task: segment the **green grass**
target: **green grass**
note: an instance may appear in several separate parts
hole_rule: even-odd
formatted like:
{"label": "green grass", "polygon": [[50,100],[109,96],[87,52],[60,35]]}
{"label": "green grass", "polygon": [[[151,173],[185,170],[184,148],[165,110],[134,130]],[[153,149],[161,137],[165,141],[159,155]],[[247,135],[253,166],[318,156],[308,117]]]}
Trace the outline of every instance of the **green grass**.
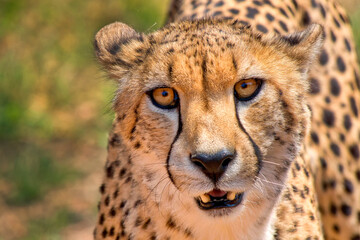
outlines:
{"label": "green grass", "polygon": [[358,56],[359,58],[360,56],[360,6],[357,6],[357,7],[353,13],[350,16],[351,23],[353,31],[355,43],[357,48],[356,48]]}
{"label": "green grass", "polygon": [[11,184],[11,192],[4,197],[9,206],[16,205],[27,205],[43,198],[50,189],[56,188],[67,182],[75,180],[79,175],[75,170],[59,164],[59,161],[55,161],[50,154],[45,153],[40,147],[40,149],[34,146],[27,146],[24,148],[18,149],[18,154],[12,158],[12,162],[8,164],[7,171],[2,173],[6,180]]}

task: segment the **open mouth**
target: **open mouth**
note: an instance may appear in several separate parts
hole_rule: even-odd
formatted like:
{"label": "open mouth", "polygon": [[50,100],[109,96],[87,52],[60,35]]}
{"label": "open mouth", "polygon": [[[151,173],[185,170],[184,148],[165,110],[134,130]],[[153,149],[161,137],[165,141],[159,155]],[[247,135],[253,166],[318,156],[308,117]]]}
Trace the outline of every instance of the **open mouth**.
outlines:
{"label": "open mouth", "polygon": [[217,189],[213,189],[213,190],[207,193],[203,194],[196,198],[199,207],[204,210],[218,209],[221,208],[229,208],[238,206],[242,201],[244,193],[227,192]]}

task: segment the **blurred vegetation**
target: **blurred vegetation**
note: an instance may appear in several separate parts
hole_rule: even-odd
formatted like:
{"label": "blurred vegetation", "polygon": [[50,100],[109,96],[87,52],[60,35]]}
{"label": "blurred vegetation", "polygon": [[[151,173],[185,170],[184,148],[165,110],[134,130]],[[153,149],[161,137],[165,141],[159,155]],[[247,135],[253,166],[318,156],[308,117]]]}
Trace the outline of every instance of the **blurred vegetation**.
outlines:
{"label": "blurred vegetation", "polygon": [[[77,165],[82,154],[89,162],[94,155],[88,153],[87,149],[104,152],[107,135],[112,119],[111,100],[115,87],[111,82],[106,81],[94,59],[92,43],[94,35],[102,26],[115,21],[124,21],[139,31],[150,32],[162,26],[168,2],[160,0],[60,0],[56,1],[40,0],[0,0],[0,218],[0,224],[3,212],[16,212],[15,216],[7,214],[11,227],[0,228],[0,239],[61,239],[60,231],[69,224],[80,222],[86,218],[67,206],[59,206],[50,210],[43,206],[47,204],[52,191],[66,186],[90,173]],[[350,12],[358,47],[360,45],[360,6]],[[33,215],[32,209],[37,209],[40,204],[42,213]],[[22,220],[19,227],[15,224],[18,219]],[[17,213],[27,215],[23,219]],[[90,206],[92,211],[96,206]]]}
{"label": "blurred vegetation", "polygon": [[[53,190],[64,186],[88,174],[75,163],[84,145],[100,151],[105,148],[107,133],[112,121],[111,102],[114,86],[111,82],[106,81],[94,59],[92,43],[94,35],[102,26],[115,21],[125,21],[140,31],[153,31],[162,25],[164,14],[168,5],[166,1],[156,0],[141,1],[137,0],[89,0],[85,1],[75,0],[48,1],[44,0],[0,0],[0,184],[8,186],[0,188],[0,208],[16,211],[21,208],[29,209],[39,203],[45,203],[44,197]],[[81,221],[81,217],[65,206],[37,216],[28,218],[26,230],[8,229],[0,229],[0,239],[48,239],[59,238],[59,230],[73,222]]]}

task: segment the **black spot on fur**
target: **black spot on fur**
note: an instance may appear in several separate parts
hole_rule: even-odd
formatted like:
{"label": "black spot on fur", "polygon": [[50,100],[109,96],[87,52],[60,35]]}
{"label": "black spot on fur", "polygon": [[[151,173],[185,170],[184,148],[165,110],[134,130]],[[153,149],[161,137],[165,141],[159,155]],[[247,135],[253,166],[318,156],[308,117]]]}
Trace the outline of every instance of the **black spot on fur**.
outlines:
{"label": "black spot on fur", "polygon": [[107,237],[108,233],[107,228],[105,227],[102,232],[102,237],[105,238]]}
{"label": "black spot on fur", "polygon": [[330,179],[329,182],[329,186],[333,189],[335,189],[336,185],[336,181],[334,179]]}
{"label": "black spot on fur", "polygon": [[302,20],[301,18],[302,25],[306,26],[310,24],[311,23],[311,19],[307,11],[304,11],[303,15],[302,16]]}
{"label": "black spot on fur", "polygon": [[358,117],[358,109],[354,98],[352,97],[350,97],[350,105],[353,112],[356,117]]}
{"label": "black spot on fur", "polygon": [[150,236],[150,240],[156,240],[157,238],[156,233],[152,233],[151,238]]}
{"label": "black spot on fur", "polygon": [[172,229],[176,227],[176,225],[173,219],[171,218],[173,217],[169,217],[169,218],[166,224],[167,227]]}
{"label": "black spot on fur", "polygon": [[215,7],[219,7],[224,5],[224,2],[222,1],[220,1],[216,3],[215,6]]}
{"label": "black spot on fur", "polygon": [[261,24],[257,24],[256,27],[257,30],[263,32],[263,33],[267,33],[268,31],[268,30],[265,26]]}
{"label": "black spot on fur", "polygon": [[99,218],[99,224],[102,225],[103,225],[103,224],[105,220],[105,218],[104,214],[101,214]]}
{"label": "black spot on fur", "polygon": [[292,0],[293,6],[294,4],[295,9],[298,9],[298,4],[296,0]]}
{"label": "black spot on fur", "polygon": [[194,10],[200,5],[199,3],[198,5],[196,0],[192,0],[191,3],[193,11]]}
{"label": "black spot on fur", "polygon": [[317,6],[317,4],[315,0],[311,0],[311,4],[313,8],[316,8]]}
{"label": "black spot on fur", "polygon": [[305,176],[308,178],[309,178],[310,174],[309,176],[309,172],[306,167],[303,168]]}
{"label": "black spot on fur", "polygon": [[353,193],[354,188],[352,182],[347,179],[345,179],[344,182],[344,188],[346,192],[350,194]]}
{"label": "black spot on fur", "polygon": [[325,169],[323,170],[327,169],[327,163],[325,159],[324,158],[320,158],[320,161],[322,169]]}
{"label": "black spot on fur", "polygon": [[[360,240],[360,235],[359,234],[355,234],[357,235],[352,236],[351,240]],[[358,213],[358,219],[360,219],[360,213]],[[360,223],[360,220],[359,221]]]}
{"label": "black spot on fur", "polygon": [[114,55],[118,54],[117,53],[120,49],[120,45],[118,43],[114,43],[109,49],[107,49],[110,54]]}
{"label": "black spot on fur", "polygon": [[330,213],[335,216],[337,213],[337,208],[332,202],[330,205]]}
{"label": "black spot on fur", "polygon": [[288,28],[286,24],[282,21],[280,19],[279,23],[281,28],[286,32],[288,32]]}
{"label": "black spot on fur", "polygon": [[330,146],[330,148],[332,151],[336,156],[340,156],[341,153],[340,150],[339,146],[335,143],[331,143]]}
{"label": "black spot on fur", "polygon": [[110,229],[109,234],[109,236],[114,236],[115,232],[115,228],[113,225]]}
{"label": "black spot on fur", "polygon": [[326,12],[322,4],[319,4],[321,14],[323,18],[326,18]]}
{"label": "black spot on fur", "polygon": [[125,200],[123,200],[120,204],[119,206],[120,208],[121,209],[125,207],[127,201]]}
{"label": "black spot on fur", "polygon": [[351,47],[350,43],[346,37],[344,40],[344,41],[346,48],[350,53],[351,51]]}
{"label": "black spot on fur", "polygon": [[109,164],[111,165],[107,167],[106,170],[106,176],[109,178],[113,178],[114,173],[114,169],[112,164]]}
{"label": "black spot on fur", "polygon": [[138,216],[136,219],[135,223],[135,227],[137,227],[141,225],[142,221],[141,217]]}
{"label": "black spot on fur", "polygon": [[360,90],[360,78],[357,72],[354,70],[354,76],[355,80],[358,90]]}
{"label": "black spot on fur", "polygon": [[275,17],[274,19],[274,16],[269,13],[268,14],[267,12],[266,17],[270,22],[274,21]]}
{"label": "black spot on fur", "polygon": [[343,169],[344,169],[342,164],[338,164],[338,169],[340,173],[343,173]]}
{"label": "black spot on fur", "polygon": [[319,60],[320,64],[322,65],[326,65],[329,59],[328,56],[327,51],[326,53],[325,49],[323,49],[320,55]]}
{"label": "black spot on fur", "polygon": [[314,143],[319,144],[319,139],[318,135],[314,132],[311,132],[311,138]]}
{"label": "black spot on fur", "polygon": [[138,200],[135,202],[133,207],[136,208],[140,205],[142,204],[142,200],[138,199],[140,200]]}
{"label": "black spot on fur", "polygon": [[114,207],[112,207],[109,213],[110,216],[113,217],[116,215],[116,211]]}
{"label": "black spot on fur", "polygon": [[342,133],[340,133],[339,136],[341,142],[345,142],[345,135]]}
{"label": "black spot on fur", "polygon": [[142,228],[143,229],[147,229],[147,228],[151,221],[150,217],[149,219],[148,219],[143,223]]}
{"label": "black spot on fur", "polygon": [[109,142],[110,145],[113,146],[118,146],[121,142],[119,136],[115,133],[114,133],[111,138]]}
{"label": "black spot on fur", "polygon": [[283,15],[287,18],[289,18],[286,12],[283,8],[279,8],[279,10],[281,13]]}
{"label": "black spot on fur", "polygon": [[346,216],[350,216],[352,211],[351,207],[350,206],[346,204],[342,204],[341,206],[341,210],[344,215]]}
{"label": "black spot on fur", "polygon": [[330,29],[330,34],[332,42],[336,42],[337,39],[333,31],[331,30]]}
{"label": "black spot on fur", "polygon": [[251,18],[249,19],[254,19],[255,17],[259,12],[256,8],[247,7],[247,13],[246,17]]}
{"label": "black spot on fur", "polygon": [[349,151],[353,158],[355,159],[359,159],[360,155],[359,150],[359,145],[357,144],[353,144],[355,145],[351,145],[349,148]]}
{"label": "black spot on fur", "polygon": [[113,194],[113,197],[115,200],[118,196],[119,191],[120,190],[116,189]]}
{"label": "black spot on fur", "polygon": [[101,185],[99,189],[101,194],[104,194],[105,192],[105,188],[106,188],[104,183],[102,184]]}
{"label": "black spot on fur", "polygon": [[330,83],[330,89],[331,93],[335,96],[339,96],[340,92],[341,91],[340,86],[337,79],[335,78],[331,78]]}
{"label": "black spot on fur", "polygon": [[350,130],[352,126],[352,124],[350,116],[347,114],[345,115],[344,116],[343,123],[346,130]]}
{"label": "black spot on fur", "polygon": [[222,12],[220,11],[216,11],[211,15],[214,17],[221,15],[222,15]]}
{"label": "black spot on fur", "polygon": [[329,104],[331,101],[330,97],[328,96],[325,97],[325,102]]}
{"label": "black spot on fur", "polygon": [[295,14],[292,8],[290,7],[292,6],[287,5],[287,9],[290,11],[293,16],[295,16]]}
{"label": "black spot on fur", "polygon": [[338,21],[335,17],[333,17],[333,21],[338,28],[340,28],[340,25]]}
{"label": "black spot on fur", "polygon": [[310,94],[316,94],[320,92],[320,86],[319,81],[315,78],[310,78]]}
{"label": "black spot on fur", "polygon": [[232,8],[228,10],[229,12],[235,15],[239,14],[239,10],[234,8]]}
{"label": "black spot on fur", "polygon": [[345,72],[346,70],[346,66],[342,58],[342,57],[339,56],[337,59],[337,66],[340,72]]}
{"label": "black spot on fur", "polygon": [[135,149],[139,149],[141,147],[141,143],[140,142],[136,142],[136,144],[134,146]]}
{"label": "black spot on fur", "polygon": [[255,0],[253,2],[254,5],[258,6],[262,6],[264,4],[262,2]]}
{"label": "black spot on fur", "polygon": [[108,196],[107,195],[104,201],[105,205],[105,206],[109,206],[110,201],[110,197]]}
{"label": "black spot on fur", "polygon": [[119,177],[121,178],[126,174],[127,170],[126,168],[122,168],[119,173]]}
{"label": "black spot on fur", "polygon": [[323,111],[323,121],[327,126],[332,127],[334,125],[335,119],[334,113],[332,111],[325,109]]}

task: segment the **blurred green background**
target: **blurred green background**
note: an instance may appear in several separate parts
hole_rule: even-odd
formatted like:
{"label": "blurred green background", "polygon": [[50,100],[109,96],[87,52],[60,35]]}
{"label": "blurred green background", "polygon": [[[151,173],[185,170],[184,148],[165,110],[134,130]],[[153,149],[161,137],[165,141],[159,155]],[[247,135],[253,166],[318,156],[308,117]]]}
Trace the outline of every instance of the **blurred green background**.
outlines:
{"label": "blurred green background", "polygon": [[[112,122],[111,100],[115,86],[107,80],[94,59],[92,43],[94,35],[102,26],[115,21],[124,21],[139,31],[152,32],[163,25],[168,1],[156,0],[52,0],[0,0],[0,240],[27,239],[91,239],[92,229],[96,219],[96,206],[99,196],[97,190],[102,178],[102,168],[106,155],[107,133]],[[360,1],[350,0],[342,0],[350,12],[357,44],[360,47]]]}

